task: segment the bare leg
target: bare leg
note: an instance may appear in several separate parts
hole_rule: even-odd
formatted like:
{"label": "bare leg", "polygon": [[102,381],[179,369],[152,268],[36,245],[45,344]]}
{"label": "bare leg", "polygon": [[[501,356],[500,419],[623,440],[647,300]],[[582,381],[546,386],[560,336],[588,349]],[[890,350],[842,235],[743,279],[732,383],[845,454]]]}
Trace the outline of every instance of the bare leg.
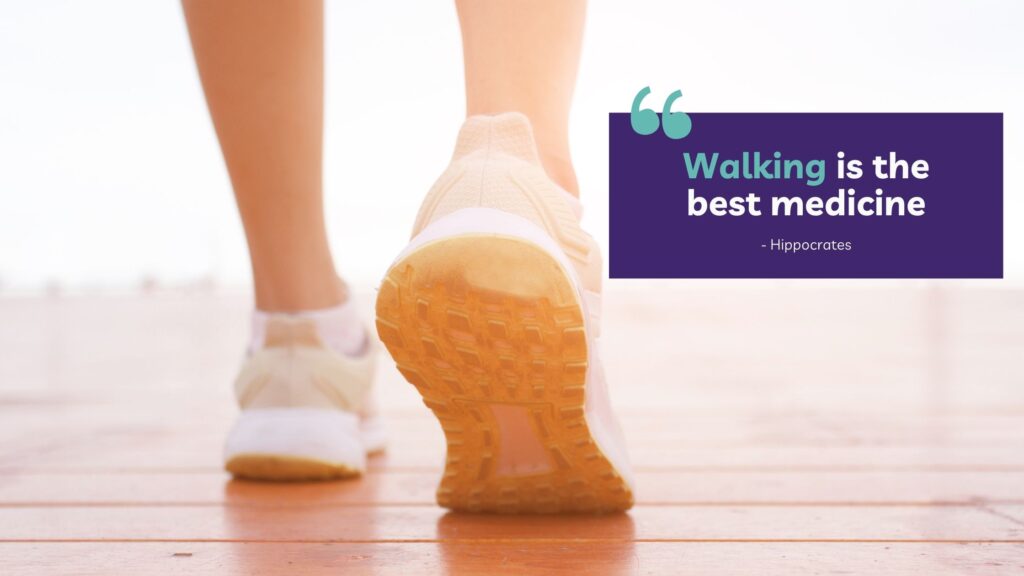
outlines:
{"label": "bare leg", "polygon": [[578,196],[578,186],[569,151],[568,130],[569,112],[579,61],[587,0],[456,0],[463,40],[468,115],[520,111],[531,120],[543,165],[551,178],[569,192]]}
{"label": "bare leg", "polygon": [[253,271],[257,308],[266,311],[297,311],[329,307],[342,303],[346,297],[344,284],[337,278],[327,240],[322,203],[323,46],[323,0],[264,0],[256,3],[245,0],[183,0],[186,18],[206,98],[226,162],[247,237]]}

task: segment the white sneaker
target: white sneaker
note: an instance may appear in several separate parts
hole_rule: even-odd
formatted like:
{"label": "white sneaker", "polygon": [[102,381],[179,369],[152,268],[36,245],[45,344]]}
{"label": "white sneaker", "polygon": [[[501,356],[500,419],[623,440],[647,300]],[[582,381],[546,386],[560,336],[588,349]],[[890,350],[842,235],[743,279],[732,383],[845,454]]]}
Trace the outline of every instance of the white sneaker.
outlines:
{"label": "white sneaker", "polygon": [[423,202],[409,246],[400,254],[382,282],[376,305],[378,333],[406,379],[415,386],[441,423],[447,439],[447,463],[436,497],[440,505],[458,510],[500,512],[618,511],[630,508],[633,502],[632,480],[623,439],[609,405],[597,342],[600,320],[601,258],[598,246],[579,226],[580,203],[548,178],[539,162],[528,119],[519,113],[469,118],[461,130],[453,161]]}
{"label": "white sneaker", "polygon": [[270,314],[265,316],[256,339],[235,383],[235,390],[242,412],[228,436],[225,449],[225,468],[237,477],[268,480],[323,480],[356,476],[365,471],[367,453],[383,450],[386,440],[382,424],[374,409],[371,392],[376,350],[369,337],[359,355],[353,356],[336,351],[324,342],[316,320],[305,315]]}

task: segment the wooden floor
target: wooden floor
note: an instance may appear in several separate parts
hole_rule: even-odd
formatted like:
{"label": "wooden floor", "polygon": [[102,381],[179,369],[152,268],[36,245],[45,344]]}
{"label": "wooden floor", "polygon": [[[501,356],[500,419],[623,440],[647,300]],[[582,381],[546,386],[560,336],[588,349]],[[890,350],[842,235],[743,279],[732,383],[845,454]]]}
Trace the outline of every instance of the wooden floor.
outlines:
{"label": "wooden floor", "polygon": [[247,330],[245,298],[202,295],[0,299],[0,574],[524,574],[807,574],[1024,575],[1024,290],[905,288],[824,289],[808,283],[780,289],[692,290],[650,293],[612,292],[606,302],[605,348],[607,369],[636,465],[638,506],[628,514],[603,517],[502,517],[447,514],[432,502],[445,445],[438,426],[389,364],[383,361],[380,388],[393,436],[388,455],[374,459],[364,480],[326,484],[276,485],[231,481],[220,469],[221,441],[235,410],[229,388]]}

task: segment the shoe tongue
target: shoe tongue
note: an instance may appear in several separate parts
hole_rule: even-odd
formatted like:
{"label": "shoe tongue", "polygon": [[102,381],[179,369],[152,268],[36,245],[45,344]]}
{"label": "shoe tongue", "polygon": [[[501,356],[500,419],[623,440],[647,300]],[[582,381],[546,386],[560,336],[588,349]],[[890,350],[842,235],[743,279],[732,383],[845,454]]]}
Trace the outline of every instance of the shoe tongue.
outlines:
{"label": "shoe tongue", "polygon": [[458,159],[472,152],[483,149],[506,154],[539,166],[540,162],[530,122],[526,116],[518,112],[509,112],[492,116],[480,115],[471,117],[466,120],[459,133],[453,159]]}

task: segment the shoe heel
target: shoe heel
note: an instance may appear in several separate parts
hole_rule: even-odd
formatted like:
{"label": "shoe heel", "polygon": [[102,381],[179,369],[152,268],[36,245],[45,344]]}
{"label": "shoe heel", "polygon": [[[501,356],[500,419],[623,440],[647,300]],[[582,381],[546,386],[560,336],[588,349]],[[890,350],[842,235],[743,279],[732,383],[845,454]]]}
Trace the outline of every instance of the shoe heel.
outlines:
{"label": "shoe heel", "polygon": [[229,434],[225,448],[225,468],[236,477],[263,480],[288,481],[338,479],[359,476],[366,469],[366,456],[360,437],[359,424],[357,415],[334,410],[286,408],[282,409],[249,409],[241,414]]}

